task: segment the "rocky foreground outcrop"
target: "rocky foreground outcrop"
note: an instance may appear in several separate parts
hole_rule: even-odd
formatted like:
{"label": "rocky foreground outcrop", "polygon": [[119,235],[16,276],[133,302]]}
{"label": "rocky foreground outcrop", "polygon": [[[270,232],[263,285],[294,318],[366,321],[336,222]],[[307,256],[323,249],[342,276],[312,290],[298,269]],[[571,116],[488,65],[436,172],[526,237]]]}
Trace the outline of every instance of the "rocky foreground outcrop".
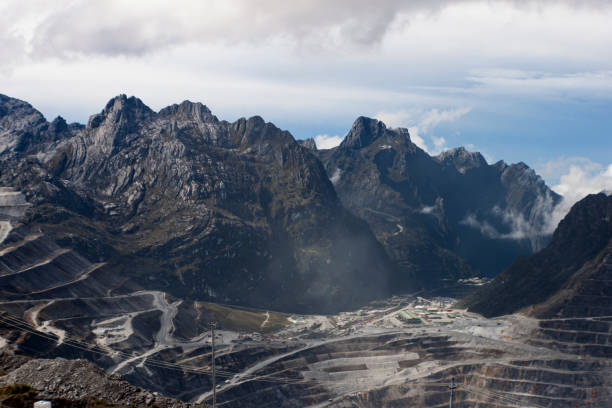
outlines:
{"label": "rocky foreground outcrop", "polygon": [[4,371],[9,370],[6,374],[0,377],[0,387],[15,384],[26,384],[34,388],[37,392],[37,399],[63,400],[60,405],[86,406],[95,405],[105,405],[130,406],[187,407],[191,405],[137,387],[115,376],[110,376],[97,366],[85,360],[67,360],[62,358],[50,359],[26,359],[15,356],[0,354],[0,363]]}

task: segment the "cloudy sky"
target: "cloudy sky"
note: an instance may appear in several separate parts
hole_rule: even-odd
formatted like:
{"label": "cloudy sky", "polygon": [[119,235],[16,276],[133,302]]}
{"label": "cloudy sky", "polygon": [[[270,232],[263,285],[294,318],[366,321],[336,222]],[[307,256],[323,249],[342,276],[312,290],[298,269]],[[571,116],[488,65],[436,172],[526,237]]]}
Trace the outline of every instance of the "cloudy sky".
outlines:
{"label": "cloudy sky", "polygon": [[409,127],[413,140],[432,154],[460,144],[482,152],[489,161],[526,162],[562,194],[578,196],[612,186],[612,2],[604,0],[480,1],[421,0],[412,1],[331,0],[194,0],[154,1],[2,0],[0,8],[0,93],[29,101],[50,119],[60,114],[70,121],[86,122],[90,114],[100,111],[108,99],[120,93],[137,96],[155,110],[186,99],[204,102],[220,118],[230,120],[257,114],[293,133],[296,138],[315,137],[320,147],[337,145],[358,115],[377,117],[390,126]]}

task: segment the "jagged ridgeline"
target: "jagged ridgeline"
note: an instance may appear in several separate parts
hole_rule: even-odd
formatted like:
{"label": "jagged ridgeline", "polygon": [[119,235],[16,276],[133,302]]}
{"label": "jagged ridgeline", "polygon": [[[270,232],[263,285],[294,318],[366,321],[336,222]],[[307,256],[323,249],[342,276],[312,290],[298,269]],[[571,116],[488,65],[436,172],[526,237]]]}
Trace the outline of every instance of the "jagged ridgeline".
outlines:
{"label": "jagged ridgeline", "polygon": [[257,117],[229,122],[218,120],[204,105],[188,101],[154,112],[138,99],[122,95],[109,101],[101,113],[91,116],[87,125],[69,124],[61,117],[49,122],[28,103],[0,95],[0,185],[22,191],[31,206],[22,222],[31,230],[40,229],[60,246],[72,248],[92,262],[105,262],[107,272],[125,284],[108,289],[116,293],[135,286],[166,291],[175,296],[289,311],[328,312],[357,307],[370,300],[395,293],[452,286],[459,279],[477,275],[494,276],[518,256],[532,253],[549,241],[548,216],[560,198],[524,163],[509,165],[501,161],[490,166],[482,156],[458,147],[433,158],[411,142],[407,129],[388,129],[380,120],[358,117],[340,147],[319,151],[312,140],[296,142],[292,135]]}
{"label": "jagged ridgeline", "polygon": [[[0,184],[21,190],[32,205],[23,222],[31,230],[40,229],[63,246],[73,247],[92,262],[107,261],[108,273],[124,277],[126,284],[165,290],[177,296],[293,311],[333,311],[357,306],[369,300],[389,294],[394,268],[366,223],[348,212],[342,205],[320,161],[289,134],[258,117],[230,122],[218,120],[203,104],[186,102],[154,112],[138,99],[122,95],[110,100],[102,112],[91,117],[87,125],[68,124],[60,117],[50,123],[27,103],[0,95]],[[107,289],[121,292],[121,287]]]}
{"label": "jagged ridgeline", "polygon": [[347,208],[368,222],[373,231],[400,269],[402,278],[410,277],[428,288],[450,285],[458,279],[474,275],[494,276],[518,256],[528,254],[543,247],[549,241],[552,230],[549,225],[550,213],[560,199],[535,172],[523,163],[509,165],[502,161],[489,165],[480,153],[471,153],[462,148],[451,149],[433,158],[412,142],[407,129],[390,129],[378,120],[360,117],[355,122],[343,142],[337,148],[315,151],[325,166],[339,196]]}

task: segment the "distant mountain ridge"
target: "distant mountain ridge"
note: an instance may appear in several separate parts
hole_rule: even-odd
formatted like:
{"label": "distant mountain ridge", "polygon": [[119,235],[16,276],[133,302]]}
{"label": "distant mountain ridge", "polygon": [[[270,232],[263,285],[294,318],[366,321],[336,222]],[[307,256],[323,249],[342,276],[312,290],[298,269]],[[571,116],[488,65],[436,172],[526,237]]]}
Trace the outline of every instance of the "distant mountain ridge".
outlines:
{"label": "distant mountain ridge", "polygon": [[378,120],[360,117],[355,122],[339,147],[315,152],[324,164],[344,205],[369,223],[377,237],[384,245],[391,258],[398,263],[405,274],[431,288],[444,280],[451,281],[474,274],[494,276],[518,256],[528,254],[544,245],[551,236],[545,229],[550,210],[561,200],[536,173],[523,163],[508,165],[502,161],[489,165],[481,154],[469,152],[462,147],[446,151],[433,158],[413,143],[407,129],[390,129]]}

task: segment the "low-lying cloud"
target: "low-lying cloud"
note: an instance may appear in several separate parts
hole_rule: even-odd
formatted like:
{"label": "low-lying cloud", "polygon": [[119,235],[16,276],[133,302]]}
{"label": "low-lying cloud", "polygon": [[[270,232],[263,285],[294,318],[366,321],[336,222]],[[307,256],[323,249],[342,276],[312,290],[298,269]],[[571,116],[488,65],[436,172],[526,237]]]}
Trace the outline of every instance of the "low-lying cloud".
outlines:
{"label": "low-lying cloud", "polygon": [[337,184],[340,179],[342,175],[342,171],[340,168],[336,168],[334,172],[330,178],[330,180],[334,185]]}
{"label": "low-lying cloud", "polygon": [[492,209],[491,214],[507,228],[509,232],[501,232],[485,219],[479,219],[475,214],[468,214],[460,223],[479,230],[482,235],[494,239],[511,239],[516,240],[529,239],[534,250],[541,249],[542,238],[552,234],[560,222],[567,214],[574,204],[588,195],[603,192],[612,194],[612,164],[605,166],[585,158],[574,157],[572,158],[563,158],[545,163],[539,170],[546,178],[558,178],[559,182],[551,188],[563,198],[555,205],[551,196],[538,197],[528,216],[507,209],[503,210],[497,206]]}
{"label": "low-lying cloud", "polygon": [[496,220],[504,226],[505,232],[502,232],[497,229],[488,221],[484,219],[479,219],[475,214],[468,214],[460,223],[475,229],[479,230],[482,235],[492,239],[528,240],[533,251],[537,251],[541,249],[545,238],[554,232],[554,228],[551,229],[550,215],[555,208],[553,198],[549,193],[544,196],[539,196],[527,215],[521,213],[510,209],[503,209],[498,206],[493,207],[489,216]]}

